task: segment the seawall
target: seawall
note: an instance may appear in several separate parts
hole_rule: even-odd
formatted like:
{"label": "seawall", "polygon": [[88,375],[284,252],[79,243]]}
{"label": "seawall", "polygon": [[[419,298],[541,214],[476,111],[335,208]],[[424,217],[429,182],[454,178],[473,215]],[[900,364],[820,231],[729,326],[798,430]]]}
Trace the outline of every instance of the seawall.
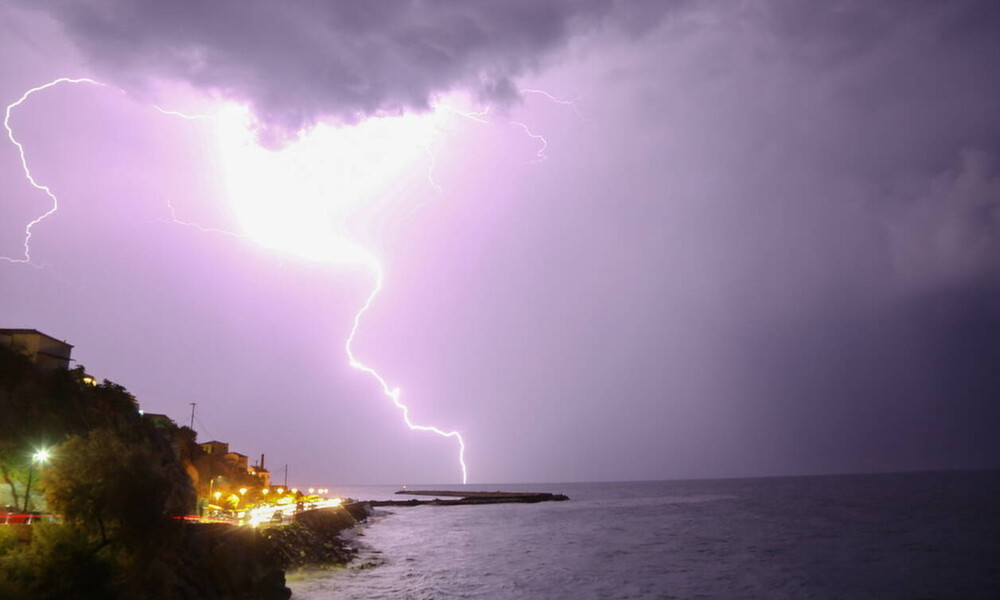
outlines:
{"label": "seawall", "polygon": [[285,571],[290,568],[321,567],[346,564],[355,554],[355,550],[344,544],[338,534],[368,517],[371,509],[365,502],[345,506],[308,511],[298,514],[290,524],[254,529],[223,524],[192,524],[188,526],[178,569],[178,596],[182,598],[211,600],[224,599],[287,600],[292,593],[285,585]]}

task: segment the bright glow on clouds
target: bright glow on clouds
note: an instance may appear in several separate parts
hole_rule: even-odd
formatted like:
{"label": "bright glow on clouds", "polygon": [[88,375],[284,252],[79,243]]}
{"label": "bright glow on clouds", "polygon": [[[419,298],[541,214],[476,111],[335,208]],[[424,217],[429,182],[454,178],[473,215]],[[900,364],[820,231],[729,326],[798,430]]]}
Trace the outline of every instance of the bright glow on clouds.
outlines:
{"label": "bright glow on clouds", "polygon": [[[407,406],[400,401],[401,388],[391,388],[382,375],[354,355],[352,345],[363,317],[383,287],[383,269],[374,255],[350,237],[347,224],[353,213],[430,153],[429,146],[436,134],[438,111],[420,115],[409,114],[368,119],[357,124],[336,127],[320,124],[302,132],[295,141],[273,150],[261,147],[249,108],[229,103],[216,116],[194,115],[154,106],[161,113],[187,119],[210,119],[216,121],[222,165],[229,200],[240,222],[242,232],[266,248],[319,262],[337,265],[363,265],[376,276],[372,291],[353,319],[353,326],[344,347],[351,367],[372,376],[403,415],[404,422],[411,430],[429,432],[458,441],[462,483],[467,483],[464,440],[459,432],[413,423]],[[50,197],[53,207],[26,227],[24,260],[3,257],[6,261],[30,263],[30,242],[32,227],[58,211],[58,201],[49,188],[34,181],[22,148],[9,124],[11,112],[32,94],[61,83],[98,83],[89,79],[61,78],[26,91],[18,100],[7,107],[4,124],[11,142],[18,148],[25,176],[30,184]],[[178,221],[168,200],[174,222],[210,231],[196,224]],[[440,190],[429,177],[429,185]]]}
{"label": "bright glow on clouds", "polygon": [[335,127],[319,125],[302,132],[297,140],[277,150],[262,148],[254,132],[251,111],[244,107],[229,106],[219,117],[220,144],[227,190],[244,232],[265,247],[320,262],[343,265],[363,265],[375,273],[374,289],[355,316],[352,329],[344,347],[351,367],[373,377],[403,415],[404,421],[411,430],[429,432],[458,441],[463,485],[467,480],[467,467],[464,459],[465,443],[460,433],[414,423],[409,416],[409,408],[400,401],[401,389],[391,388],[382,375],[356,357],[352,348],[363,315],[369,309],[382,288],[383,272],[378,260],[366,249],[350,237],[347,227],[350,216],[394,180],[413,168],[418,160],[426,160],[430,143],[436,134],[435,113],[367,119],[355,125]]}
{"label": "bright glow on clouds", "polygon": [[313,260],[337,264],[359,264],[374,268],[375,258],[351,238],[346,226],[351,215],[398,177],[415,168],[417,161],[427,161],[427,147],[436,134],[435,114],[386,117],[366,120],[355,125],[335,127],[320,124],[302,133],[299,139],[277,150],[269,150],[260,145],[252,128],[250,111],[246,107],[229,106],[220,114],[219,127],[222,164],[229,197],[244,232],[265,247]]}

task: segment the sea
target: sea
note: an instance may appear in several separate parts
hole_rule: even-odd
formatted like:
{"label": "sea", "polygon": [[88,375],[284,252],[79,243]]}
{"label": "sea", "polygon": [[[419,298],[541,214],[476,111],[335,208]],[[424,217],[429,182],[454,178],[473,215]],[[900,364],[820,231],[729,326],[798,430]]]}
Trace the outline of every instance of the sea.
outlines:
{"label": "sea", "polygon": [[[1000,471],[953,471],[947,472],[638,482],[452,486],[446,489],[533,491],[567,494],[570,501],[476,506],[424,506],[387,508],[348,535],[360,554],[348,567],[290,574],[287,581],[297,600],[396,598],[430,599],[471,598],[673,599],[678,598],[957,599],[1000,598]],[[359,499],[400,499],[395,487],[373,486],[330,490]]]}

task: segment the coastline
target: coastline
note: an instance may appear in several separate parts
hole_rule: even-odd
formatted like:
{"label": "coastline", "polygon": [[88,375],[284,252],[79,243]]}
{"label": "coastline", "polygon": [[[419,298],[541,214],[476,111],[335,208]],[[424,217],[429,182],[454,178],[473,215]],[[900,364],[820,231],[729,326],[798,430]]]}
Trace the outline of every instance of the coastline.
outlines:
{"label": "coastline", "polygon": [[357,550],[341,534],[368,518],[372,510],[367,503],[359,502],[342,506],[307,511],[296,515],[292,523],[257,529],[225,524],[185,524],[186,533],[177,567],[179,597],[193,599],[253,598],[259,600],[287,600],[293,592],[285,585],[288,573],[308,568],[323,569],[345,565],[356,556]]}

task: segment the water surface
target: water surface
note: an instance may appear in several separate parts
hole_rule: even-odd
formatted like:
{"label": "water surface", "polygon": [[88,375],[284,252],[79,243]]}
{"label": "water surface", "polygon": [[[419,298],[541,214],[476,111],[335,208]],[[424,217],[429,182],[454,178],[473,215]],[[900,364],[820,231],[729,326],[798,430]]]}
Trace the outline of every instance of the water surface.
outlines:
{"label": "water surface", "polygon": [[[891,598],[1000,598],[1000,472],[991,471],[651,482],[526,485],[474,485],[469,489],[543,491],[568,494],[572,501],[517,505],[394,508],[360,529],[361,556],[350,568],[289,577],[295,599],[326,600],[345,598]],[[340,489],[343,494],[366,499],[389,498],[396,487]]]}

